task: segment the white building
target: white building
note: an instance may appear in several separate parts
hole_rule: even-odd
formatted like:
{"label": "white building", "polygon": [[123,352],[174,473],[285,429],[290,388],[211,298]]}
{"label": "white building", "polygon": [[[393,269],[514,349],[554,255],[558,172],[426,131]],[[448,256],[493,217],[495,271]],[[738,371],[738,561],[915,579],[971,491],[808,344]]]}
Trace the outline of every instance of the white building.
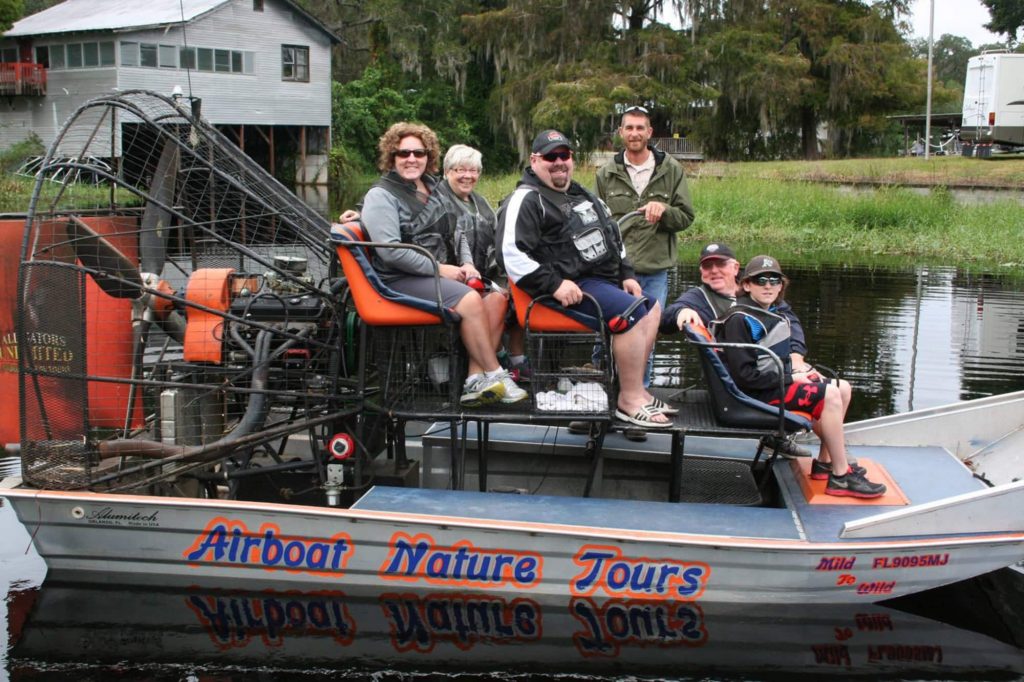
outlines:
{"label": "white building", "polygon": [[0,150],[26,138],[31,130],[49,147],[64,121],[87,100],[116,91],[147,89],[170,95],[178,87],[184,95],[201,98],[202,116],[238,142],[239,146],[274,173],[283,159],[295,159],[296,184],[325,184],[331,120],[331,46],[340,41],[329,29],[290,0],[68,0],[17,22],[0,40]]}

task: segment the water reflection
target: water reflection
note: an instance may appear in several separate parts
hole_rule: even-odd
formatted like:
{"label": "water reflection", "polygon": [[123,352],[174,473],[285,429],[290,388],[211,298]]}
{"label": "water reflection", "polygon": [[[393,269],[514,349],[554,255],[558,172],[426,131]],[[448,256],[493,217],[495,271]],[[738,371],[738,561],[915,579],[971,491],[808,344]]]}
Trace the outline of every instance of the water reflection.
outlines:
{"label": "water reflection", "polygon": [[[951,267],[911,266],[904,269],[835,265],[783,265],[793,283],[786,295],[805,327],[813,361],[832,367],[853,384],[856,393],[848,418],[859,419],[1024,389],[1024,303],[1018,293],[1020,280],[1006,276],[967,274]],[[699,367],[677,336],[659,341],[657,369],[663,380],[672,374],[671,382],[685,385],[699,379]],[[680,265],[670,278],[670,290],[674,295],[700,280],[695,265]]]}
{"label": "water reflection", "polygon": [[792,604],[772,606],[575,598],[567,602],[529,598],[508,599],[477,593],[361,592],[350,587],[326,592],[241,592],[225,582],[182,589],[124,589],[113,585],[47,583],[42,589],[20,591],[11,599],[12,669],[27,670],[57,663],[84,669],[123,664],[188,666],[194,674],[239,666],[249,671],[386,669],[471,674],[497,670],[547,676],[562,673],[604,675],[626,671],[635,676],[667,675],[676,680],[711,676],[722,679],[792,675],[815,676],[833,673],[939,679],[967,675],[988,679],[1024,674],[1024,654],[1013,643],[882,605],[817,606]]}

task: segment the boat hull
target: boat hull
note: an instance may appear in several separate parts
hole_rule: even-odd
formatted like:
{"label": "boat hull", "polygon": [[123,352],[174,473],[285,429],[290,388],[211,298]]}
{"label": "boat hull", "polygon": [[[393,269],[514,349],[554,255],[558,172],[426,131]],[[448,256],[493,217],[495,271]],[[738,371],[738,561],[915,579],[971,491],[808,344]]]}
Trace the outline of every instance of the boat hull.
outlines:
{"label": "boat hull", "polygon": [[[1024,533],[1002,532],[906,538],[884,538],[811,542],[804,538],[701,534],[482,517],[472,511],[473,494],[431,490],[436,503],[453,511],[446,515],[365,509],[344,510],[260,503],[14,489],[3,491],[47,564],[50,579],[102,582],[165,586],[227,581],[244,589],[409,589],[544,598],[598,598],[735,603],[868,603],[929,589],[1008,566],[1024,557]],[[632,512],[688,514],[688,508],[662,503],[633,503]],[[530,498],[538,508],[562,503],[556,498]]]}

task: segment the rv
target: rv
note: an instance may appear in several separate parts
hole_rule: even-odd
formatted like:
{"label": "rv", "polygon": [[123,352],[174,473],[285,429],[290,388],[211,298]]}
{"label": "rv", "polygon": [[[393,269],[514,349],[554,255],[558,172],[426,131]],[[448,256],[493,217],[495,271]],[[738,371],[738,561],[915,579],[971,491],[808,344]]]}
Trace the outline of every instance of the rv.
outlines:
{"label": "rv", "polygon": [[960,137],[963,142],[964,155],[987,155],[993,144],[1015,146],[1024,145],[1024,54],[987,51],[969,59],[966,76]]}

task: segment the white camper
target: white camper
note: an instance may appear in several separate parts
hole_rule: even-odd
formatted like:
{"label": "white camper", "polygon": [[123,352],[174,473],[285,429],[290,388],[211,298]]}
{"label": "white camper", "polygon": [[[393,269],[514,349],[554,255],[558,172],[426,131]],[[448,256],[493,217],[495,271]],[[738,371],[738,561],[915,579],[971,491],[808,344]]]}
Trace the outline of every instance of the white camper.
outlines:
{"label": "white camper", "polygon": [[995,144],[1014,145],[1024,145],[1024,54],[1001,51],[987,51],[969,59],[968,63],[963,102],[963,118],[959,137],[966,143],[964,153],[969,154],[968,149]]}

